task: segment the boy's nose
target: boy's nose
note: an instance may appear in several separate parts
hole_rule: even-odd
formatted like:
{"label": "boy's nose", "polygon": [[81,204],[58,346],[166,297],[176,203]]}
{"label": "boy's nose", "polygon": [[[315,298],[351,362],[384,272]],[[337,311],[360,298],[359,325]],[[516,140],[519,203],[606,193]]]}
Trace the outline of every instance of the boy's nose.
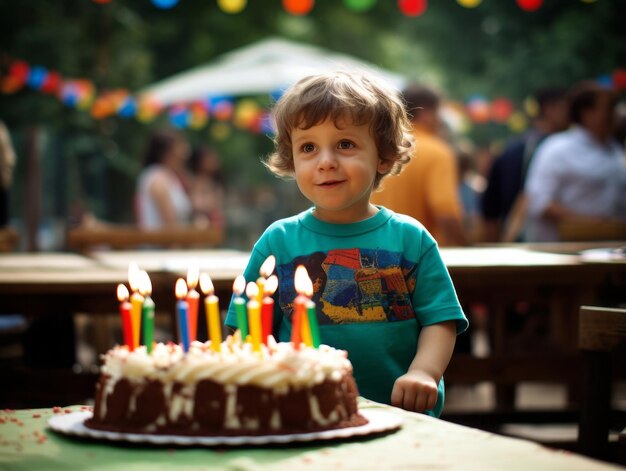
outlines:
{"label": "boy's nose", "polygon": [[318,168],[321,170],[326,170],[335,168],[337,166],[337,162],[335,154],[333,150],[327,149],[321,151],[319,155],[318,164]]}

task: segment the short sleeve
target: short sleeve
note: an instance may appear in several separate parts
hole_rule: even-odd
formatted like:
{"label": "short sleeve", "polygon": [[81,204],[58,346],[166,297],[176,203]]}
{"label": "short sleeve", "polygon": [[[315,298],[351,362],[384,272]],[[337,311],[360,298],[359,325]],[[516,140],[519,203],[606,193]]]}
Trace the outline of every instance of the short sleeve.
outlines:
{"label": "short sleeve", "polygon": [[417,267],[416,285],[412,299],[417,320],[422,327],[452,320],[456,322],[457,334],[465,331],[468,326],[468,321],[463,312],[460,305],[451,279],[435,243],[426,248],[422,255]]}

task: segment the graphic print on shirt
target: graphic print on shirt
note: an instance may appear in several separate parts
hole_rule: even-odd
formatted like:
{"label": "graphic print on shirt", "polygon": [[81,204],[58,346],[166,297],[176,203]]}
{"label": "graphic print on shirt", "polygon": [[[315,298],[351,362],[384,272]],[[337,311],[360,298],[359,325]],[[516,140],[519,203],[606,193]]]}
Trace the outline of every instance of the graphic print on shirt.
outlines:
{"label": "graphic print on shirt", "polygon": [[389,322],[411,319],[415,317],[410,298],[416,283],[416,264],[403,260],[402,253],[378,249],[355,249],[338,249],[327,252],[318,252],[297,258],[288,263],[277,267],[280,283],[280,303],[282,309],[289,319],[293,311],[293,300],[296,296],[293,279],[296,267],[301,264],[306,267],[314,287],[313,300],[316,304],[319,324],[333,324],[390,321]]}

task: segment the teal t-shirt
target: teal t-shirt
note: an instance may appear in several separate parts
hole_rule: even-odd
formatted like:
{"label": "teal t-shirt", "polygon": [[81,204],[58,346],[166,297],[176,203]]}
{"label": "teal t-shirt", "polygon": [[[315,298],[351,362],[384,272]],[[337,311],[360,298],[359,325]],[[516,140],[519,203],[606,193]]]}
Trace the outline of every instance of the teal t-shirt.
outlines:
{"label": "teal t-shirt", "polygon": [[[277,221],[267,228],[254,247],[244,276],[248,282],[258,279],[260,266],[269,255],[275,255],[279,287],[275,294],[274,335],[280,341],[290,341],[293,304],[295,298],[294,275],[297,265],[305,265],[314,286],[313,300],[316,304],[321,343],[347,350],[360,394],[369,399],[389,404],[395,379],[406,373],[416,353],[417,342],[421,327],[452,320],[456,322],[458,334],[466,329],[468,322],[460,306],[451,280],[433,238],[418,221],[379,206],[379,212],[366,220],[349,224],[333,224],[318,220],[310,209],[295,216]],[[441,379],[437,404],[430,414],[438,417],[443,407],[444,387]],[[232,301],[225,322],[227,326],[238,327]]]}

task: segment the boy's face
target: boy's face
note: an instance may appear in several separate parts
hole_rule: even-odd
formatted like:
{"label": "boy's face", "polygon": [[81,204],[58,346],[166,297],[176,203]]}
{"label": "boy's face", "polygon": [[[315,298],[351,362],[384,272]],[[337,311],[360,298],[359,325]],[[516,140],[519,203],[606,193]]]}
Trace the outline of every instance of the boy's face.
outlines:
{"label": "boy's face", "polygon": [[376,210],[369,202],[376,173],[386,173],[392,164],[379,158],[377,147],[369,129],[369,125],[354,125],[349,121],[343,120],[338,123],[338,128],[332,120],[327,120],[308,129],[294,128],[291,134],[292,148],[296,181],[300,190],[307,199],[314,203],[316,217],[324,221],[336,223],[347,223],[360,221],[375,214]]}

